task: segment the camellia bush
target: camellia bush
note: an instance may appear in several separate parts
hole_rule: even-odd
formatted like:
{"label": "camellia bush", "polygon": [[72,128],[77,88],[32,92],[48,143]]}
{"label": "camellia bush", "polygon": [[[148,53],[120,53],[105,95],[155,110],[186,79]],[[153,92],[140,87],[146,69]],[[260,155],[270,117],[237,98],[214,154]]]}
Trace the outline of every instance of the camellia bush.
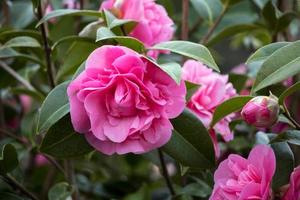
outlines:
{"label": "camellia bush", "polygon": [[0,200],[94,200],[99,199],[152,200],[300,200],[300,2],[296,0],[94,0],[1,0],[0,24]]}

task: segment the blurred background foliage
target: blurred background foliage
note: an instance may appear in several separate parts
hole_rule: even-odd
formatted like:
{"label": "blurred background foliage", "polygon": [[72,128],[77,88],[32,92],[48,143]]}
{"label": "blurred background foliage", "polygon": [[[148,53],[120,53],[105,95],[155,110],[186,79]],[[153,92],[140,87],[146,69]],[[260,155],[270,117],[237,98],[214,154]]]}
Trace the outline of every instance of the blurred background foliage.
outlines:
{"label": "blurred background foliage", "polygon": [[[69,199],[72,193],[78,189],[83,199],[123,199],[127,200],[152,199],[158,200],[171,199],[161,175],[156,151],[144,155],[108,156],[93,152],[83,157],[73,160],[74,167],[76,174],[75,178],[78,188],[73,188],[65,182],[64,174],[57,170],[54,164],[37,153],[36,145],[40,143],[41,136],[35,136],[37,113],[40,106],[50,89],[47,83],[46,62],[42,47],[42,37],[36,26],[37,18],[30,0],[1,0],[0,15],[1,22],[0,31],[0,84],[1,92],[0,105],[1,123],[9,125],[5,131],[1,126],[0,141],[1,150],[6,143],[12,143],[17,151],[19,165],[10,173],[14,178],[41,199]],[[252,52],[258,48],[276,41],[294,41],[300,38],[300,23],[299,19],[300,1],[280,0],[271,2],[267,0],[239,0],[235,1],[207,0],[190,0],[188,27],[189,31],[188,39],[197,43],[201,42],[206,44],[214,55],[222,73],[228,73],[236,66],[244,63]],[[70,78],[85,59],[98,46],[86,40],[78,40],[77,35],[84,36],[94,41],[96,29],[102,24],[95,17],[81,16],[67,16],[57,18],[47,23],[49,36],[48,41],[52,49],[52,59],[55,64],[56,82],[60,83]],[[208,199],[213,185],[213,177],[212,172],[188,168],[181,166],[168,156],[167,165],[179,198],[184,199]],[[226,158],[229,153],[238,153],[246,156],[254,143],[260,143],[266,139],[264,135],[254,135],[255,130],[242,123],[238,123],[235,130],[235,140],[227,144],[222,144],[223,155],[221,159]],[[156,0],[166,8],[170,16],[176,23],[176,34],[174,39],[181,39],[182,15],[182,0]],[[22,196],[15,196],[21,192],[7,185],[5,181],[0,180],[0,199],[7,200],[27,199]],[[26,87],[21,87],[17,79],[2,68],[6,65],[10,66],[20,77],[30,84]],[[61,0],[43,1],[44,12],[50,4],[53,10],[65,8]],[[84,0],[84,9],[99,10],[100,0]],[[161,56],[161,60],[176,60],[180,62],[182,57],[172,54]],[[258,66],[251,66],[248,74],[244,74],[238,78],[250,76],[254,77]],[[24,110],[24,95],[30,96],[30,110]],[[209,39],[205,39],[209,31],[219,19],[220,20]],[[241,82],[236,82],[235,87],[242,89]],[[279,90],[284,86],[276,86],[275,90]],[[61,38],[69,37],[69,39],[62,41]],[[236,78],[232,78],[233,85]],[[13,158],[13,151],[9,153]],[[32,92],[31,87],[36,88]]]}

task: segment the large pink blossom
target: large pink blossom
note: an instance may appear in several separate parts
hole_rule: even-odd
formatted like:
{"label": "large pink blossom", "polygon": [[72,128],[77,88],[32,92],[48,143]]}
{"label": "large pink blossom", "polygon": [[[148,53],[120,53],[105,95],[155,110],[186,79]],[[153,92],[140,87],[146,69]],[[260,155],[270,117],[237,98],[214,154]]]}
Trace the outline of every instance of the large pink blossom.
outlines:
{"label": "large pink blossom", "polygon": [[[138,39],[144,43],[147,47],[152,46],[158,43],[171,40],[173,36],[174,30],[173,26],[174,22],[169,18],[167,13],[164,7],[158,4],[153,0],[106,0],[101,4],[101,9],[113,9],[119,15],[118,17],[122,19],[128,19],[133,20],[137,22],[136,26],[129,35]],[[148,55],[156,58],[158,54],[158,51],[150,51]]]}
{"label": "large pink blossom", "polygon": [[283,197],[282,200],[299,200],[300,198],[300,167],[296,167],[290,177],[290,182],[289,187],[287,191]]}
{"label": "large pink blossom", "polygon": [[272,178],[275,172],[276,164],[275,156],[273,150],[269,147],[265,145],[257,145],[250,153],[248,160],[240,156],[235,154],[231,154],[227,159],[221,162],[214,175],[214,179],[215,183],[212,195],[211,194],[210,200],[244,200],[248,199],[259,200],[270,200],[271,189],[270,187]]}
{"label": "large pink blossom", "polygon": [[[200,85],[200,87],[193,95],[187,105],[189,108],[195,112],[206,127],[209,127],[216,107],[226,100],[236,95],[236,92],[231,83],[228,82],[228,75],[221,75],[212,71],[213,70],[208,68],[203,64],[193,60],[189,60],[185,62],[183,68],[183,72],[182,79]],[[229,115],[216,124],[214,128],[215,132],[216,132],[222,135],[225,141],[233,140],[233,135],[229,127],[229,124],[232,119],[233,115]]]}
{"label": "large pink blossom", "polygon": [[142,56],[131,50],[125,47],[115,46],[102,46],[94,51],[87,59],[85,69],[76,79],[72,81],[68,88],[68,94],[70,102],[70,109],[72,122],[76,131],[84,134],[88,142],[98,150],[106,154],[124,154],[129,152],[138,153],[143,153],[159,147],[163,145],[171,138],[172,126],[169,119],[177,116],[181,113],[185,106],[185,98],[186,90],[183,81],[179,85],[163,71]]}

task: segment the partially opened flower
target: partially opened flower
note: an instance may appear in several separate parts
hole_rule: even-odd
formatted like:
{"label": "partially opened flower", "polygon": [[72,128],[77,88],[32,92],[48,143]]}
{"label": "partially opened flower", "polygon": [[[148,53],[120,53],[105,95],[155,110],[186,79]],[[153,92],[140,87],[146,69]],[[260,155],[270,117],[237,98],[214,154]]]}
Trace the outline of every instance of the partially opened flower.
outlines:
{"label": "partially opened flower", "polygon": [[[164,7],[156,3],[155,0],[107,0],[102,3],[101,8],[102,9],[112,10],[114,13],[118,13],[118,17],[122,19],[128,19],[133,20],[137,22],[136,26],[130,34],[130,36],[137,38],[141,41],[148,47],[152,46],[158,43],[171,40],[173,36],[174,30],[173,26],[174,22],[170,19]],[[154,58],[158,56],[159,51],[150,51],[148,55]]]}
{"label": "partially opened flower", "polygon": [[215,183],[212,195],[211,194],[210,200],[251,200],[249,199],[258,200],[269,200],[271,195],[271,184],[272,178],[275,172],[276,164],[275,156],[273,150],[269,147],[265,145],[259,145],[252,149],[247,159],[235,154],[231,154],[227,159],[221,162],[214,175],[214,179]]}
{"label": "partially opened flower", "polygon": [[102,46],[94,51],[87,59],[85,69],[76,79],[72,81],[68,88],[68,94],[70,102],[70,109],[72,122],[76,131],[84,134],[88,142],[98,150],[106,154],[123,154],[131,152],[136,153],[143,153],[159,147],[163,145],[171,138],[172,126],[169,119],[177,116],[184,110],[186,89],[183,82],[179,85],[166,73],[142,56],[127,48],[118,46]]}
{"label": "partially opened flower", "polygon": [[[226,100],[236,95],[236,92],[231,83],[228,82],[228,75],[221,75],[212,71],[213,70],[208,68],[203,64],[193,60],[189,60],[185,62],[183,68],[183,72],[182,79],[200,85],[200,87],[193,95],[190,100],[186,105],[197,114],[199,118],[206,127],[210,127],[209,126],[212,120],[213,114],[217,106]],[[233,116],[234,115],[229,115],[216,124],[212,133],[216,132],[222,135],[225,141],[233,140],[233,135],[229,127],[229,124]]]}
{"label": "partially opened flower", "polygon": [[300,167],[296,167],[290,177],[290,181],[289,186],[287,191],[284,195],[282,199],[283,200],[299,200],[300,198]]}

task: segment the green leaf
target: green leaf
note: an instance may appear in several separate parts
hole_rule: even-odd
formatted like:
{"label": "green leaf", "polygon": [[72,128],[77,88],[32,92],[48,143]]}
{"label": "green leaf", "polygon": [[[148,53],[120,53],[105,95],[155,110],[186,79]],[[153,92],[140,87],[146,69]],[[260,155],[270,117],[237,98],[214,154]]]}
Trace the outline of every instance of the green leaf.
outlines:
{"label": "green leaf", "polygon": [[263,64],[257,75],[255,82],[252,89],[252,93],[264,88],[273,84],[278,83],[286,79],[299,73],[300,71],[300,54],[299,56],[300,48],[300,41],[297,41],[281,48],[273,53]]}
{"label": "green leaf", "polygon": [[151,48],[151,49],[160,50],[165,50],[185,56],[189,57],[204,63],[205,64],[219,72],[219,69],[212,56],[209,50],[204,46],[200,44],[195,43],[186,41],[170,41],[166,42],[160,43],[152,47]]}
{"label": "green leaf", "polygon": [[273,1],[270,1],[266,4],[265,5],[262,10],[262,14],[270,29],[271,27],[273,31],[276,26],[277,22],[276,9],[272,2]]}
{"label": "green leaf", "polygon": [[231,6],[241,2],[243,0],[221,0],[223,3],[224,4],[228,6]]}
{"label": "green leaf", "polygon": [[52,48],[52,51],[55,51],[58,46],[64,43],[69,43],[78,41],[81,42],[91,43],[94,44],[94,40],[90,38],[77,36],[78,35],[73,35],[71,36],[67,36],[60,39],[53,44],[51,48]]}
{"label": "green leaf", "polygon": [[18,36],[20,37],[16,37],[8,41],[4,44],[2,48],[6,48],[21,47],[41,47],[40,43],[34,38],[27,36]]}
{"label": "green leaf", "polygon": [[185,194],[196,197],[205,198],[209,196],[211,194],[212,190],[210,186],[206,183],[203,181],[199,180],[195,183],[192,183],[187,185],[181,190],[180,194]]}
{"label": "green leaf", "polygon": [[218,0],[191,0],[192,5],[200,16],[209,21],[209,23],[211,23],[215,20],[214,19],[218,17],[222,10],[222,3]]}
{"label": "green leaf", "polygon": [[288,142],[288,143],[296,145],[300,145],[300,131],[296,130],[291,130],[284,132],[285,133],[278,134],[275,138],[270,141],[270,143],[284,142]]}
{"label": "green leaf", "polygon": [[77,69],[72,78],[72,80],[73,80],[83,72],[85,68],[85,62],[83,62]]}
{"label": "green leaf", "polygon": [[10,26],[11,26],[17,29],[22,29],[28,26],[29,24],[33,22],[35,16],[34,16],[32,4],[28,1],[13,1],[15,2],[11,2],[10,7],[10,13],[9,13],[11,18],[10,19]]}
{"label": "green leaf", "polygon": [[186,99],[187,101],[190,100],[190,99],[193,95],[201,86],[197,84],[192,83],[187,81],[185,81],[186,89],[187,90]]}
{"label": "green leaf", "polygon": [[51,200],[63,200],[72,199],[71,196],[72,192],[72,188],[68,183],[64,182],[60,182],[51,187],[48,194],[48,199]]}
{"label": "green leaf", "polygon": [[214,112],[213,118],[210,126],[212,127],[222,119],[228,115],[234,112],[236,112],[243,108],[243,107],[247,102],[253,98],[252,96],[236,96],[238,97],[234,97],[223,102],[223,103],[218,106]]}
{"label": "green leaf", "polygon": [[230,73],[229,76],[229,82],[232,83],[233,87],[235,88],[238,93],[245,88],[245,85],[248,79],[248,76],[242,74],[238,74]]}
{"label": "green leaf", "polygon": [[238,25],[229,26],[224,28],[223,30],[216,34],[212,36],[212,38],[207,42],[207,46],[211,46],[215,44],[220,41],[221,41],[226,38],[231,37],[237,34],[244,32],[257,30],[258,29],[262,27],[256,25],[250,24],[236,24]]}
{"label": "green leaf", "polygon": [[173,132],[171,140],[163,147],[164,151],[182,165],[197,168],[206,169],[211,168],[215,165],[214,148],[210,136],[205,127],[196,115],[186,108],[183,113],[178,117],[172,120],[173,125],[175,130]]}
{"label": "green leaf", "polygon": [[153,199],[151,197],[151,193],[148,187],[146,186],[148,185],[142,185],[142,186],[136,193],[132,194],[129,195],[124,198],[124,200],[149,200]]}
{"label": "green leaf", "polygon": [[175,79],[175,82],[179,85],[180,85],[181,79],[181,71],[182,73],[181,66],[177,63],[166,63],[164,64],[159,64],[160,68],[170,76],[171,76],[174,81]]}
{"label": "green leaf", "polygon": [[65,82],[55,87],[48,95],[43,103],[41,107],[40,112],[38,123],[38,133],[41,132],[46,131],[59,120],[67,114],[69,113],[69,103],[67,93],[67,87],[69,84],[69,82]]}
{"label": "green leaf", "polygon": [[300,90],[300,81],[294,84],[286,90],[279,96],[278,101],[280,105],[283,105],[284,103],[285,98],[289,96],[299,90]]}
{"label": "green leaf", "polygon": [[0,158],[0,174],[5,174],[10,172],[14,170],[18,165],[19,164],[18,157],[16,150],[14,146],[10,144],[6,144],[2,149],[2,154]]}
{"label": "green leaf", "polygon": [[285,13],[278,18],[276,30],[277,32],[282,31],[288,27],[293,20],[298,18],[299,20],[299,15],[296,13],[292,12],[288,12],[286,13]]}
{"label": "green leaf", "polygon": [[276,158],[276,170],[272,180],[273,180],[272,184],[273,188],[277,189],[284,185],[289,183],[290,175],[292,172],[294,168],[294,156],[292,151],[289,146],[286,142],[278,142],[280,143],[275,143],[271,144],[271,146],[274,151]]}
{"label": "green leaf", "polygon": [[12,94],[16,94],[18,95],[23,94],[27,95],[40,102],[42,102],[44,99],[45,98],[44,95],[37,91],[30,90],[23,88],[20,87],[16,88],[10,88],[9,90]]}
{"label": "green leaf", "polygon": [[57,81],[63,81],[64,79],[65,78],[70,76],[74,74],[77,69],[88,57],[91,53],[93,51],[98,47],[98,45],[90,42],[84,41],[75,41],[71,46],[66,53],[63,65],[62,65],[57,73],[56,78]]}
{"label": "green leaf", "polygon": [[97,30],[102,26],[104,26],[104,22],[99,20],[98,21],[92,22],[88,24],[80,31],[79,36],[82,37],[87,37],[95,40],[96,38]]}
{"label": "green leaf", "polygon": [[43,62],[36,58],[30,55],[23,54],[16,51],[10,48],[3,48],[5,49],[0,49],[0,59],[14,58],[18,58],[30,61],[34,63],[41,64],[39,65],[45,66]]}
{"label": "green leaf", "polygon": [[40,147],[41,152],[52,156],[59,159],[66,158],[79,157],[91,152],[93,149],[87,142],[83,134],[77,133],[75,132],[71,123],[70,115],[68,115],[58,121],[55,125],[51,127],[45,136]]}
{"label": "green leaf", "polygon": [[143,43],[137,39],[132,37],[126,36],[116,36],[112,31],[105,27],[102,27],[97,30],[97,33],[96,42],[102,41],[100,42],[110,41],[114,41],[123,46],[125,46],[136,51],[141,53],[145,52],[145,48]]}
{"label": "green leaf", "polygon": [[90,10],[85,10],[67,9],[59,9],[51,12],[45,16],[37,23],[36,27],[40,26],[43,23],[53,18],[64,16],[92,16],[100,18],[102,17],[102,13],[98,11]]}
{"label": "green leaf", "polygon": [[34,38],[39,41],[43,40],[42,39],[41,35],[38,31],[28,30],[9,30],[7,31],[1,32],[0,35],[0,41],[7,41],[13,38],[22,36],[26,36]]}

